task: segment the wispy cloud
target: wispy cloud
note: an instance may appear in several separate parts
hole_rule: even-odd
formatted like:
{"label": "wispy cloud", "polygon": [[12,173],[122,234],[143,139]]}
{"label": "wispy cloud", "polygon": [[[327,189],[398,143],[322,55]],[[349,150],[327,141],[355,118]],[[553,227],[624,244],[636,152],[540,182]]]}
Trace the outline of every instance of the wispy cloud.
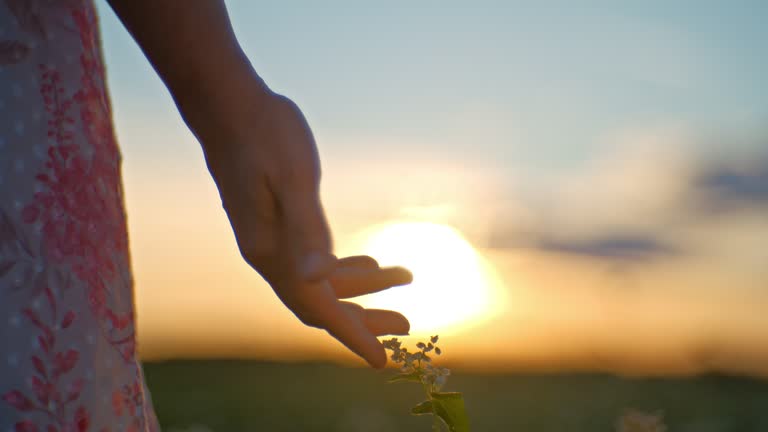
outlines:
{"label": "wispy cloud", "polygon": [[[545,252],[610,260],[645,262],[651,259],[676,257],[700,252],[697,248],[709,243],[721,241],[728,236],[705,234],[706,240],[701,240],[702,232],[714,230],[720,231],[741,230],[739,217],[724,219],[716,217],[726,212],[737,214],[759,214],[768,211],[768,153],[761,150],[731,152],[730,158],[718,157],[697,151],[696,142],[681,135],[664,139],[635,139],[612,156],[588,165],[584,171],[559,179],[532,199],[524,196],[515,198],[518,214],[499,214],[484,246],[500,249],[536,249]],[[725,248],[709,244],[705,245],[710,251]],[[768,231],[768,217],[763,227]]]}
{"label": "wispy cloud", "polygon": [[582,255],[591,257],[622,260],[645,260],[661,256],[669,256],[679,253],[678,249],[650,236],[639,234],[619,234],[612,236],[580,240],[543,239],[537,243],[537,247],[543,250],[568,254]]}
{"label": "wispy cloud", "polygon": [[692,189],[694,204],[701,210],[710,210],[719,212],[737,210],[747,210],[764,211],[768,210],[768,153],[747,163],[717,163],[704,167],[692,183]]}

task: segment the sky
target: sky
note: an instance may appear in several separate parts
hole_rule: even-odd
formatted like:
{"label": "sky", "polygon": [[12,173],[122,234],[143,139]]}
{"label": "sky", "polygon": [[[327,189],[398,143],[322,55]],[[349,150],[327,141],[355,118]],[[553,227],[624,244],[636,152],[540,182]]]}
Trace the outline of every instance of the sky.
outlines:
{"label": "sky", "polygon": [[[761,1],[528,2],[456,1],[331,2],[238,0],[227,3],[238,38],[257,71],[273,89],[294,99],[304,112],[317,138],[324,172],[322,192],[339,254],[367,252],[371,237],[395,223],[411,222],[447,228],[469,252],[453,266],[427,266],[412,288],[397,288],[402,307],[416,314],[414,320],[441,322],[460,312],[455,305],[484,304],[486,309],[452,326],[429,329],[442,334],[447,362],[467,367],[518,370],[593,370],[635,374],[690,373],[709,370],[768,375],[768,250],[768,83],[768,58],[761,54],[767,35],[768,4]],[[164,86],[106,4],[100,0],[104,48],[117,132],[121,147],[136,291],[141,355],[148,359],[187,357],[247,357],[283,360],[353,361],[322,331],[304,328],[241,259],[197,143],[184,126]],[[431,250],[419,242],[421,229],[401,240],[404,261],[410,251]],[[400,256],[392,240],[382,253],[395,264]]]}

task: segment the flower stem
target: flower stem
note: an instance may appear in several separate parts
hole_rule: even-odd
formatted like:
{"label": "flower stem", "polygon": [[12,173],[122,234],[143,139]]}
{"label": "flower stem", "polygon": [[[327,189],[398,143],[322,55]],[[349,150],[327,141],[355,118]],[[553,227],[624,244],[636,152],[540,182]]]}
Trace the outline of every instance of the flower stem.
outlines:
{"label": "flower stem", "polygon": [[440,420],[437,415],[433,413],[433,418],[432,431],[435,432],[441,432],[441,429]]}
{"label": "flower stem", "polygon": [[[440,420],[437,414],[434,409],[434,405],[432,405],[432,416],[433,414],[432,431],[435,432],[441,432],[442,431]],[[423,387],[425,391],[428,400],[432,401],[432,393],[433,389],[431,384],[423,383]]]}

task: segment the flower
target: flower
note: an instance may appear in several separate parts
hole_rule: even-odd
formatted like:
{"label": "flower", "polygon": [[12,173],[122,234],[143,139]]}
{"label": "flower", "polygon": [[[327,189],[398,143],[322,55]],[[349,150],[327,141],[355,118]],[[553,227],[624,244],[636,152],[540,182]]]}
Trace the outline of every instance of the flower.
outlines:
{"label": "flower", "polygon": [[402,343],[396,338],[383,340],[382,344],[386,350],[392,351],[390,357],[394,363],[401,364],[400,371],[403,374],[416,374],[419,380],[428,388],[429,392],[437,392],[444,386],[450,373],[450,369],[433,366],[431,362],[432,358],[426,353],[433,351],[439,356],[442,352],[436,345],[439,336],[432,336],[429,343],[419,342],[415,345],[419,350],[411,354],[406,347],[402,347]]}
{"label": "flower", "polygon": [[667,428],[663,421],[663,417],[661,413],[648,414],[635,410],[630,410],[626,412],[617,420],[616,427],[617,432],[665,432]]}

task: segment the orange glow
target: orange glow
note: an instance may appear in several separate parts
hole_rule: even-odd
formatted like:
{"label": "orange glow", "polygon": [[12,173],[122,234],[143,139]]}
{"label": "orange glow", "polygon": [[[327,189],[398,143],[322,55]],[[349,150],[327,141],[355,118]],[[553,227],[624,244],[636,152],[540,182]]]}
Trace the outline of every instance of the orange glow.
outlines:
{"label": "orange glow", "polygon": [[397,310],[407,316],[411,323],[412,334],[439,333],[443,334],[465,329],[489,318],[498,304],[498,299],[494,297],[493,280],[475,249],[458,231],[448,226],[429,222],[398,222],[372,228],[361,234],[362,246],[360,252],[373,256],[383,265],[403,265],[414,273],[414,282],[411,286],[393,288],[387,291],[367,296],[361,299],[361,304],[367,307]]}

